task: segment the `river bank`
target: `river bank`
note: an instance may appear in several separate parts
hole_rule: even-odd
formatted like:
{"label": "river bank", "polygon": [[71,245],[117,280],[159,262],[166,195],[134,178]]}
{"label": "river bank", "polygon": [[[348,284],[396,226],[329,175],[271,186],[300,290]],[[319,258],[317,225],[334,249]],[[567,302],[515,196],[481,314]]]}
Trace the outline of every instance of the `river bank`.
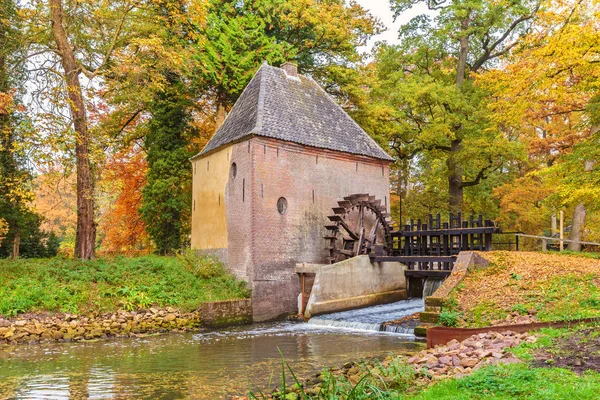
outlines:
{"label": "river bank", "polygon": [[[533,334],[520,334],[512,332],[479,334],[461,342],[453,341],[445,345],[422,351],[412,356],[371,357],[327,369],[320,373],[297,381],[290,376],[291,384],[268,395],[251,394],[248,398],[297,400],[345,398],[354,400],[371,399],[420,399],[424,400],[485,398],[522,399],[596,399],[600,384],[600,363],[596,353],[600,346],[598,326],[582,325],[559,329],[544,329]],[[292,367],[285,371],[291,376]]]}
{"label": "river bank", "polygon": [[221,262],[211,256],[198,256],[191,253],[172,257],[154,256],[101,258],[90,261],[83,261],[58,257],[50,259],[20,259],[14,260],[0,259],[0,317],[13,317],[28,313],[63,313],[85,315],[92,313],[113,313],[119,310],[130,311],[172,307],[184,313],[194,312],[201,303],[249,298],[250,294],[245,282],[239,281],[229,273]]}
{"label": "river bank", "polygon": [[470,327],[476,328],[490,326],[510,324],[556,321],[574,321],[586,318],[600,317],[600,259],[585,257],[585,253],[575,254],[494,251],[479,254],[489,262],[488,267],[470,269],[464,279],[443,297],[437,299],[441,306],[440,323],[447,326]]}
{"label": "river bank", "polygon": [[250,299],[237,300],[206,303],[201,304],[199,308],[193,312],[185,313],[171,307],[163,308],[151,308],[147,310],[130,311],[120,310],[116,312],[99,314],[91,312],[85,315],[79,315],[66,313],[50,314],[23,314],[11,319],[0,318],[0,344],[11,345],[26,343],[33,344],[55,341],[64,342],[94,340],[118,337],[135,337],[148,334],[170,332],[183,332],[201,327],[230,326],[252,322],[252,308]]}
{"label": "river bank", "polygon": [[0,345],[7,344],[94,340],[115,337],[127,337],[160,332],[183,331],[204,326],[221,326],[252,322],[252,307],[245,284],[228,273],[222,263],[212,257],[185,254],[174,257],[147,256],[130,258],[122,257],[103,258],[85,262],[63,258],[0,260]]}

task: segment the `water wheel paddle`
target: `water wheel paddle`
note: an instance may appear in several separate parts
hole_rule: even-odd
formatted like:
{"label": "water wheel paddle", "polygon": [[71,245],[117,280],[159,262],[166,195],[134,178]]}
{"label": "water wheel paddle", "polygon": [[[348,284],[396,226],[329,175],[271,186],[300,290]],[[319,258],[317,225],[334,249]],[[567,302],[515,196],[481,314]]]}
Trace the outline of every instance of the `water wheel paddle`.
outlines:
{"label": "water wheel paddle", "polygon": [[338,202],[338,206],[333,208],[333,215],[328,216],[330,223],[324,227],[329,231],[325,237],[329,242],[329,262],[334,263],[360,255],[373,253],[383,255],[388,254],[391,244],[391,234],[392,226],[386,206],[381,204],[381,200],[367,194],[353,194]]}

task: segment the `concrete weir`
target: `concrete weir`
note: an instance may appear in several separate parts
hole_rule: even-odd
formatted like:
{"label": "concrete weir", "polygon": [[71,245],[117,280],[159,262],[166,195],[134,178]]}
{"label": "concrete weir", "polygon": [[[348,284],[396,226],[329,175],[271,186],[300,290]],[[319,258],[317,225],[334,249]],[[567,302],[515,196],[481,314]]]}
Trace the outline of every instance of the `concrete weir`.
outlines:
{"label": "concrete weir", "polygon": [[407,284],[405,276],[406,265],[396,262],[371,263],[369,256],[363,255],[336,263],[327,265],[302,263],[296,265],[296,272],[301,276],[302,290],[298,300],[299,308],[299,313],[308,319],[312,316],[374,305],[389,303],[407,299]]}

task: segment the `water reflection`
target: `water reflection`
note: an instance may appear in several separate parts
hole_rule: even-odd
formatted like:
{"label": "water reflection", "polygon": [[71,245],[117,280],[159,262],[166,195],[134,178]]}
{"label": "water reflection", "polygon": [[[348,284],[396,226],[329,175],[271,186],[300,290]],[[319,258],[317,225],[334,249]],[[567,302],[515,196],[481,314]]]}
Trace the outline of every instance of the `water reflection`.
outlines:
{"label": "water reflection", "polygon": [[206,332],[199,334],[174,334],[135,339],[118,339],[93,343],[51,344],[0,348],[0,399],[99,399],[168,398],[212,399],[227,398],[235,394],[246,394],[250,386],[262,388],[278,386],[281,372],[280,350],[296,373],[302,375],[314,372],[325,366],[338,365],[349,360],[378,354],[401,353],[422,347],[404,337],[383,333],[372,333],[315,327],[304,324],[281,323],[256,325],[223,331]]}

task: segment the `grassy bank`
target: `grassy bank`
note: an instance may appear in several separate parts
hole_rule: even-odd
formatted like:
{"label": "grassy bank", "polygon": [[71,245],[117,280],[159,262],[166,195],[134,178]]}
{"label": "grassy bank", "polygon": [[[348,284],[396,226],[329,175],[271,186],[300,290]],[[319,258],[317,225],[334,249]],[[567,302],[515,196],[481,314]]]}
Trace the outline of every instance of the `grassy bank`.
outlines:
{"label": "grassy bank", "polygon": [[119,309],[131,310],[148,308],[154,306],[171,306],[186,312],[194,310],[199,303],[248,297],[249,293],[244,283],[227,273],[222,263],[212,258],[187,255],[174,257],[147,256],[132,258],[119,257],[99,259],[85,262],[64,258],[40,259],[0,260],[0,315],[9,316],[30,312],[66,312],[70,313],[107,312]]}
{"label": "grassy bank", "polygon": [[444,303],[442,320],[449,324],[457,321],[460,326],[476,327],[500,324],[510,315],[529,315],[540,321],[574,320],[584,318],[600,316],[600,260],[593,257],[586,257],[574,254],[515,252],[491,252],[483,255],[492,262],[489,267],[469,272],[465,278],[450,294],[450,300]]}
{"label": "grassy bank", "polygon": [[[437,381],[426,379],[427,369],[417,371],[407,361],[405,357],[389,357],[383,361],[371,360],[355,365],[361,372],[350,375],[338,373],[339,369],[325,370],[318,379],[318,389],[311,385],[299,384],[287,366],[287,386],[279,390],[289,392],[286,396],[275,395],[274,399],[317,399],[324,400],[343,399],[350,400],[383,399],[429,400],[448,399],[565,399],[596,399],[600,390],[600,339],[597,327],[581,326],[571,329],[546,329],[539,333],[540,337],[536,343],[525,343],[510,350],[521,359],[522,363],[489,365],[476,370],[470,375]],[[261,399],[271,398],[260,393],[253,393],[250,398]]]}

